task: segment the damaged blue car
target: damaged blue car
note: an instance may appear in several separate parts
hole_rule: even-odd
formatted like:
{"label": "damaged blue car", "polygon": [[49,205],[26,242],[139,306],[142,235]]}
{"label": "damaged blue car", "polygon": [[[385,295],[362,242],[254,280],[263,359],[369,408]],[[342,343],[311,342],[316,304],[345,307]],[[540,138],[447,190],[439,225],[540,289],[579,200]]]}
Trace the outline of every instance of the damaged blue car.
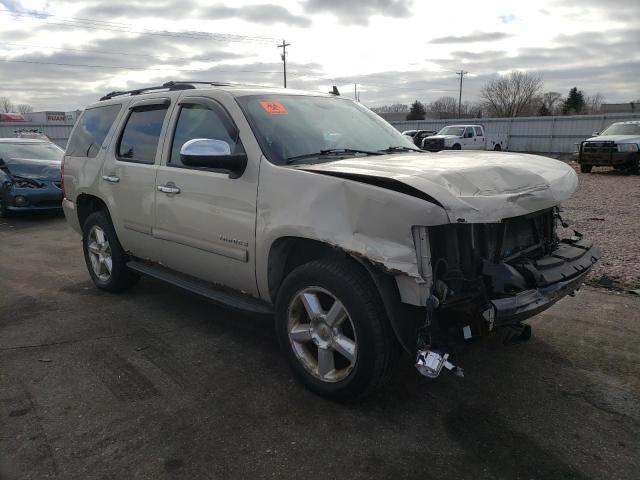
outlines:
{"label": "damaged blue car", "polygon": [[47,139],[15,138],[0,138],[0,217],[5,217],[8,212],[60,209],[63,196],[60,171],[64,150]]}

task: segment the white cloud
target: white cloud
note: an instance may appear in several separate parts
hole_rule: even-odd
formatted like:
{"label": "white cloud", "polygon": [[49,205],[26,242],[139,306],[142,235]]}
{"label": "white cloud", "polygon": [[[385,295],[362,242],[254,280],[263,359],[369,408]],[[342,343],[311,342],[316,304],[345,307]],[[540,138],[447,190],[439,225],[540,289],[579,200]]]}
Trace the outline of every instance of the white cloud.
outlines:
{"label": "white cloud", "polygon": [[[276,85],[281,83],[278,40],[284,38],[293,45],[288,49],[289,87],[327,90],[334,83],[346,94],[353,91],[353,83],[357,81],[362,101],[370,105],[418,99],[425,101],[457,93],[458,77],[453,72],[462,68],[472,73],[465,79],[465,99],[473,101],[483,82],[495,75],[514,69],[527,69],[543,74],[546,89],[566,92],[574,85],[589,93],[600,91],[608,101],[626,101],[640,96],[636,80],[640,63],[640,31],[636,25],[638,1],[618,0],[610,2],[541,0],[535,4],[506,0],[460,1],[455,4],[397,0],[282,0],[238,0],[233,2],[196,0],[0,0],[0,60],[47,63],[6,63],[0,71],[0,96],[8,95],[17,103],[31,103],[38,109],[75,109],[111,90],[160,83],[172,79],[205,79]],[[142,32],[146,30],[206,31],[224,35],[214,37],[157,35]],[[32,16],[13,16],[10,12],[50,13],[45,19]],[[82,24],[67,20],[71,17],[87,19]],[[272,38],[250,41],[242,36]],[[617,8],[629,15],[610,15]]]}

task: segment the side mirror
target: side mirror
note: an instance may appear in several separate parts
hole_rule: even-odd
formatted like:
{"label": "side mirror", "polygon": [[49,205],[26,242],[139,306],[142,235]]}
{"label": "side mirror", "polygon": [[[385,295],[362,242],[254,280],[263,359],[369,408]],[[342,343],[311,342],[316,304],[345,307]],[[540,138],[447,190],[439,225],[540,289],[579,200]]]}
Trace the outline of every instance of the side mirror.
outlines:
{"label": "side mirror", "polygon": [[232,154],[230,146],[227,142],[215,139],[201,139],[188,140],[181,148],[180,153],[180,159],[184,165],[192,167],[201,167],[228,171],[231,178],[236,178],[240,176],[246,167],[247,161],[247,157],[245,153],[240,153]]}
{"label": "side mirror", "polygon": [[473,136],[474,135],[470,132],[466,132],[464,135],[464,138],[472,138]]}
{"label": "side mirror", "polygon": [[592,136],[594,136],[594,137],[599,135],[601,133],[597,131],[594,132],[592,132]]}

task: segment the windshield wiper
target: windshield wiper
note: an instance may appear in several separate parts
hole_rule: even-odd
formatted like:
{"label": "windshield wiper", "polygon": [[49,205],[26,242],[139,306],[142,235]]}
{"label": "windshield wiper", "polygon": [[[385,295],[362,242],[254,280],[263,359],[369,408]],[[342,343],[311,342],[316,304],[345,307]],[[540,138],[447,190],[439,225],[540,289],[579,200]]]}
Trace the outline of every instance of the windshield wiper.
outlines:
{"label": "windshield wiper", "polygon": [[342,148],[336,148],[332,149],[325,149],[318,152],[294,156],[286,159],[286,164],[290,164],[294,163],[299,160],[317,157],[323,157],[336,155],[351,154],[357,154],[359,153],[367,155],[381,155],[384,153],[380,151],[372,151],[360,149]]}
{"label": "windshield wiper", "polygon": [[410,151],[415,152],[423,152],[420,149],[403,146],[391,146],[387,148],[382,150],[379,150],[379,152],[389,153],[398,152]]}

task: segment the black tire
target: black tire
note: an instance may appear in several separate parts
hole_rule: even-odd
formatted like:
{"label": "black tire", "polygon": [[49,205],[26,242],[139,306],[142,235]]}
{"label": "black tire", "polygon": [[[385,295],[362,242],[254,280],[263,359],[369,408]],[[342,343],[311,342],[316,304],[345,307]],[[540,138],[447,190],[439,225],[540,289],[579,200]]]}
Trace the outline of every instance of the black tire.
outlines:
{"label": "black tire", "polygon": [[500,151],[502,150],[501,145],[497,144],[495,145],[493,150],[496,151]]}
{"label": "black tire", "polygon": [[455,144],[452,146],[452,150],[461,150],[461,145],[459,144]]}
{"label": "black tire", "polygon": [[[276,304],[276,333],[282,349],[296,379],[312,391],[322,396],[339,401],[354,400],[365,396],[382,387],[389,378],[400,351],[399,346],[391,327],[378,292],[373,282],[364,269],[353,260],[318,260],[300,266],[288,275],[280,288]],[[309,287],[318,287],[330,293],[344,305],[357,340],[355,362],[352,368],[345,378],[333,382],[325,381],[313,375],[295,353],[293,345],[289,338],[289,310],[295,308],[296,299],[301,291]]]}
{"label": "black tire", "polygon": [[1,191],[0,194],[0,218],[6,218],[8,215],[8,210],[6,206],[5,199]]}
{"label": "black tire", "polygon": [[629,169],[629,173],[631,174],[640,175],[640,159],[636,159],[631,162]]}
{"label": "black tire", "polygon": [[[123,249],[118,239],[114,228],[108,213],[101,211],[92,213],[88,216],[83,226],[83,246],[85,261],[90,275],[94,283],[98,288],[112,292],[120,292],[126,290],[135,283],[140,278],[126,267],[126,263],[129,259],[127,254]],[[100,278],[93,268],[89,252],[90,234],[94,226],[103,231],[108,244],[111,261],[111,271],[107,278]]]}
{"label": "black tire", "polygon": [[592,165],[588,165],[582,164],[581,163],[580,168],[581,173],[590,173],[593,167]]}

